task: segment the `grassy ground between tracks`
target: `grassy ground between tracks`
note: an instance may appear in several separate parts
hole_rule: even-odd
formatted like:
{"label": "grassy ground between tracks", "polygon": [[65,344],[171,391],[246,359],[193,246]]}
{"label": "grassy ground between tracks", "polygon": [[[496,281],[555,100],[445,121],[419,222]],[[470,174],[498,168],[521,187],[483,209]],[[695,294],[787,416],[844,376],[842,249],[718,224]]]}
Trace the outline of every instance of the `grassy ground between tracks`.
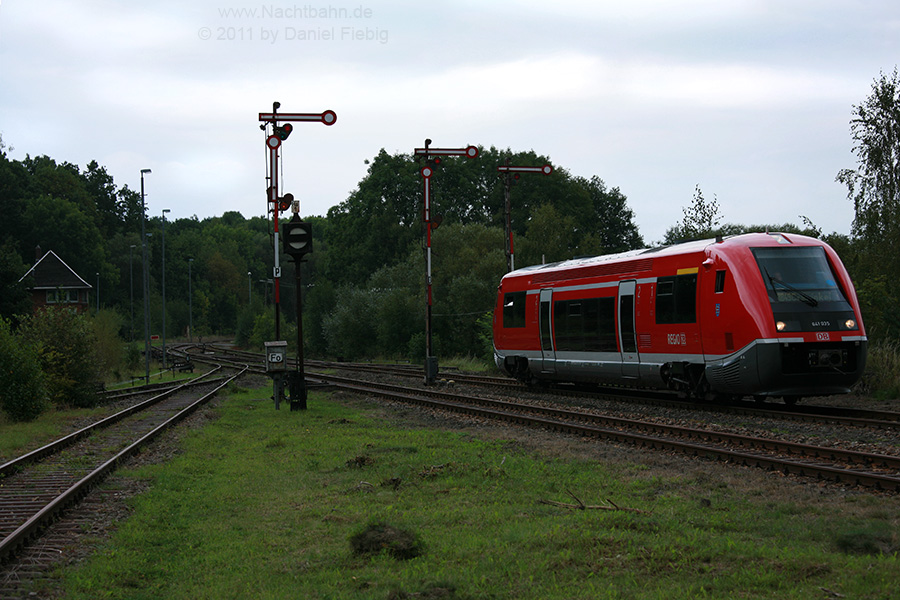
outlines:
{"label": "grassy ground between tracks", "polygon": [[[635,450],[590,455],[599,443],[570,439],[561,447],[546,452],[538,434],[520,434],[511,429],[431,423],[354,398],[312,394],[307,412],[274,411],[264,391],[240,390],[218,406],[219,418],[185,436],[179,455],[167,463],[136,468],[128,476],[149,480],[151,490],[133,499],[133,514],[88,562],[59,574],[68,598],[370,598],[533,599],[614,598],[893,598],[900,586],[899,498],[823,490],[762,474],[670,457],[657,466],[645,464]],[[356,554],[349,540],[377,523],[410,533],[407,540],[381,539],[381,552]],[[586,504],[636,510],[571,509],[541,502],[577,503],[573,495]],[[416,557],[399,559],[390,550],[402,543]]]}
{"label": "grassy ground between tracks", "polygon": [[[75,408],[54,406],[45,411],[34,420],[26,422],[17,422],[12,420],[4,412],[0,411],[0,464],[17,457],[82,427],[88,423],[105,417],[117,411],[116,407],[102,402],[99,406],[88,408]],[[150,380],[151,384],[191,379],[200,375],[204,369],[198,368],[194,372],[174,373],[170,371],[153,371]],[[112,391],[127,392],[142,384],[143,380],[133,385],[130,381],[107,386],[107,390]]]}
{"label": "grassy ground between tracks", "polygon": [[0,412],[0,464],[17,457],[56,439],[65,433],[77,428],[79,423],[95,420],[104,416],[108,411],[103,407],[90,408],[51,410],[46,411],[33,421],[25,422],[15,422],[8,418],[4,413]]}

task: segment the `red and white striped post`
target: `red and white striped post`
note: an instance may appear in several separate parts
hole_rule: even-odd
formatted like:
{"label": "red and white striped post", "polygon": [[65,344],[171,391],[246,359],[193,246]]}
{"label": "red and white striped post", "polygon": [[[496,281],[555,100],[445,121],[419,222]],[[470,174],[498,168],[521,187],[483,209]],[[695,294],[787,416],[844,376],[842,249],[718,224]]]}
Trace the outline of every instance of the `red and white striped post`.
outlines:
{"label": "red and white striped post", "polygon": [[432,220],[431,197],[431,180],[434,170],[429,161],[439,162],[441,156],[464,156],[470,158],[476,158],[479,152],[477,147],[471,145],[464,148],[430,148],[431,140],[426,138],[424,148],[416,148],[413,155],[425,158],[426,164],[420,171],[423,181],[423,196],[424,200],[423,219],[425,228],[426,248],[426,348],[425,381],[426,385],[433,385],[437,372],[437,358],[433,355],[432,332],[432,257],[431,248],[432,230],[440,224]]}

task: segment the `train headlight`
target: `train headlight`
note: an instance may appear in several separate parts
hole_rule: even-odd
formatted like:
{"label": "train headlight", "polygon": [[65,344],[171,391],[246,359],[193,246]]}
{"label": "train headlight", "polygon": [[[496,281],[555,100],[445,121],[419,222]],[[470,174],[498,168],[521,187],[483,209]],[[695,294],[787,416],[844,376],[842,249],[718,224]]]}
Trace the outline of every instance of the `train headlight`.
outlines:
{"label": "train headlight", "polygon": [[856,321],[853,319],[847,319],[844,324],[846,328],[846,329],[851,330],[858,328],[857,327]]}
{"label": "train headlight", "polygon": [[787,326],[785,322],[783,321],[777,321],[776,324],[776,330],[780,332],[785,330]]}

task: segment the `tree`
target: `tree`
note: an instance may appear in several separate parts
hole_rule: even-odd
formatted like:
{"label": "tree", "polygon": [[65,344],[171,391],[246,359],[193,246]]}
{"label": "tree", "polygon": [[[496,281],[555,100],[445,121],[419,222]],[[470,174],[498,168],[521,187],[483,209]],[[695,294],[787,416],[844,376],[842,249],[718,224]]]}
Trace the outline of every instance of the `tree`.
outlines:
{"label": "tree", "polygon": [[341,358],[351,359],[376,355],[375,330],[371,310],[373,295],[369,290],[347,286],[339,291],[338,296],[340,300],[330,315],[325,318],[323,325],[328,343],[328,349],[331,354]]}
{"label": "tree", "polygon": [[[367,175],[346,201],[330,210],[324,240],[329,250],[325,258],[315,258],[326,277],[338,284],[358,284],[380,268],[403,261],[411,247],[418,246],[422,236],[422,179],[419,173],[422,163],[410,155],[390,155],[382,149],[370,165]],[[511,182],[511,217],[513,232],[516,237],[536,232],[533,221],[555,221],[553,225],[565,224],[565,243],[555,240],[553,244],[586,253],[602,253],[643,246],[624,196],[616,187],[609,191],[601,178],[572,177],[564,168],[555,168],[551,175],[526,176]],[[515,152],[481,147],[477,158],[444,157],[431,182],[432,213],[442,217],[442,229],[454,223],[465,225],[476,224],[503,229],[505,220],[504,182],[497,170],[498,165],[537,166],[550,164],[550,160],[533,152]],[[534,238],[538,259],[541,253],[539,236]],[[553,207],[554,215],[547,214],[545,206]]]}
{"label": "tree", "polygon": [[[503,230],[498,227],[487,227],[481,224],[452,224],[438,229],[435,236],[433,330],[443,341],[443,353],[460,355],[481,355],[481,343],[478,336],[477,320],[480,316],[493,310],[497,287],[506,270],[503,240]],[[419,302],[419,314],[423,316],[425,311],[423,290],[424,273],[420,271],[423,275],[418,278]],[[420,332],[424,327],[424,319],[420,319],[417,325]]]}
{"label": "tree", "polygon": [[104,236],[109,237],[118,232],[124,221],[124,207],[119,200],[113,177],[108,174],[105,167],[100,166],[96,161],[92,161],[87,165],[87,169],[82,175],[85,189],[93,199],[98,215],[98,224]]}
{"label": "tree", "polygon": [[517,266],[522,267],[530,265],[569,259],[579,255],[574,234],[577,228],[577,220],[573,217],[560,214],[553,204],[546,204],[535,209],[531,216],[526,233],[518,245],[520,260],[517,260]]}
{"label": "tree", "polygon": [[97,351],[97,339],[86,316],[77,314],[62,308],[46,308],[29,317],[21,326],[19,332],[25,340],[34,345],[38,353],[50,399],[55,404],[63,406],[90,407],[97,404],[96,385],[102,381],[99,369],[100,361]]}
{"label": "tree", "polygon": [[670,228],[665,235],[664,242],[668,244],[690,239],[697,239],[705,237],[711,237],[717,233],[716,229],[721,221],[720,209],[716,197],[711,201],[706,200],[698,183],[695,188],[692,205],[682,208],[683,217],[680,225]]}
{"label": "tree", "polygon": [[858,164],[856,169],[842,169],[835,179],[847,186],[849,199],[853,202],[855,213],[852,231],[863,245],[863,251],[878,263],[878,269],[888,275],[888,281],[895,282],[900,274],[900,78],[896,67],[890,76],[883,73],[873,82],[871,94],[861,104],[853,106],[853,117],[850,122],[851,135],[854,141],[853,152],[857,155]]}
{"label": "tree", "polygon": [[0,213],[3,217],[0,221],[0,242],[11,238],[16,239],[20,232],[19,220],[26,205],[26,191],[28,187],[29,174],[21,163],[8,160],[5,153],[6,146],[0,137]]}
{"label": "tree", "polygon": [[850,253],[842,255],[855,280],[867,327],[871,337],[892,339],[900,336],[900,321],[895,317],[900,297],[900,159],[900,76],[895,66],[891,75],[881,74],[873,81],[871,93],[861,104],[853,106],[850,129],[858,164],[855,169],[842,169],[835,179],[847,186],[849,200],[853,202],[855,214],[851,232]]}
{"label": "tree", "polygon": [[102,285],[119,279],[119,272],[108,260],[108,250],[107,241],[94,221],[73,202],[64,198],[39,195],[28,200],[19,222],[20,230],[17,237],[22,243],[23,251],[31,253],[36,246],[40,245],[43,251],[53,250],[61,258],[76,272],[86,279],[91,278],[98,271],[102,276]]}
{"label": "tree", "polygon": [[644,247],[644,242],[634,221],[634,213],[627,205],[627,200],[618,187],[608,190],[604,181],[597,176],[593,176],[589,180],[579,177],[574,180],[587,191],[591,200],[593,221],[589,234],[596,239],[600,247],[598,253],[607,254],[616,253]]}
{"label": "tree", "polygon": [[345,201],[327,211],[331,224],[324,238],[332,249],[328,261],[323,261],[327,277],[337,284],[361,282],[382,266],[396,263],[404,257],[410,244],[415,242],[421,231],[421,182],[416,163],[406,154],[389,155],[383,148],[370,164],[367,175]]}
{"label": "tree", "polygon": [[6,320],[0,317],[0,407],[15,421],[30,421],[40,415],[46,404],[47,394],[44,384],[45,379],[40,367],[39,357],[34,347],[19,335],[15,334]]}
{"label": "tree", "polygon": [[0,244],[0,318],[6,318],[17,322],[17,317],[27,314],[31,309],[31,302],[27,289],[30,278],[19,282],[28,269],[19,256],[11,242]]}
{"label": "tree", "polygon": [[124,231],[135,232],[139,232],[141,223],[141,196],[139,191],[132,190],[125,184],[117,193],[117,207],[121,214],[123,222],[122,225]]}
{"label": "tree", "polygon": [[28,197],[33,198],[41,196],[46,196],[67,201],[78,207],[79,211],[91,221],[95,226],[99,226],[100,220],[97,204],[85,186],[86,181],[81,175],[79,167],[67,162],[57,164],[55,160],[47,156],[40,156],[33,158],[27,156],[23,164],[31,176]]}

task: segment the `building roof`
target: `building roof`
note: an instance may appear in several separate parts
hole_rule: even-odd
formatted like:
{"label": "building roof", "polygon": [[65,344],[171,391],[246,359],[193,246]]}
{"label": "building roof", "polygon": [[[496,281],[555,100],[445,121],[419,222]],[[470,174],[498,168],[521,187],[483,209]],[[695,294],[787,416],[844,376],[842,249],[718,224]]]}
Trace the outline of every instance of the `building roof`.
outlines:
{"label": "building roof", "polygon": [[46,253],[35,264],[19,281],[25,280],[29,275],[33,278],[34,284],[31,289],[89,289],[93,287],[85,281],[51,250]]}

